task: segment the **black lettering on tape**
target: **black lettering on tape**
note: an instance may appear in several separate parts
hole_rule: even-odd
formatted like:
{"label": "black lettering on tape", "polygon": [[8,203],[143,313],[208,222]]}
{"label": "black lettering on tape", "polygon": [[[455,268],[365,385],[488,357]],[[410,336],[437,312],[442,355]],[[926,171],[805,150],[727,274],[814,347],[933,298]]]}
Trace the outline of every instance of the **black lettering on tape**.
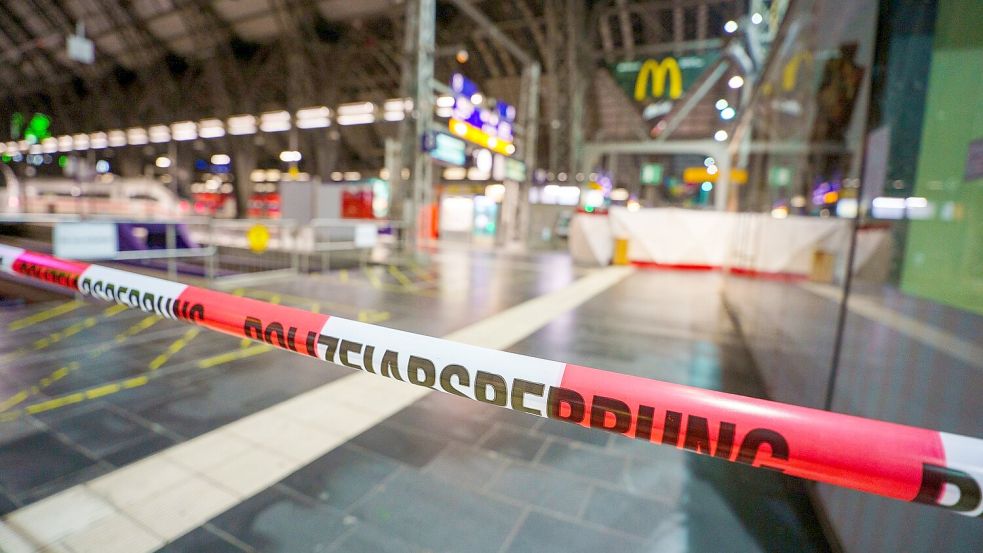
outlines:
{"label": "black lettering on tape", "polygon": [[542,412],[537,409],[525,406],[525,394],[542,397],[545,389],[545,385],[541,383],[532,382],[521,379],[514,379],[511,392],[511,409],[539,416],[543,416]]}
{"label": "black lettering on tape", "polygon": [[728,422],[720,422],[717,443],[714,455],[716,457],[729,460],[733,449],[736,430],[736,425]]}
{"label": "black lettering on tape", "polygon": [[408,361],[407,378],[410,383],[425,387],[432,388],[436,382],[436,370],[432,361],[422,357],[410,356]]}
{"label": "black lettering on tape", "polygon": [[297,351],[295,339],[297,330],[297,328],[292,326],[288,328],[287,338],[287,342],[288,348],[292,351],[296,352]]}
{"label": "black lettering on tape", "polygon": [[362,353],[362,345],[357,342],[350,342],[347,340],[342,340],[341,344],[338,348],[338,359],[342,364],[350,369],[361,370],[362,368],[348,360],[348,354],[353,353]]}
{"label": "black lettering on tape", "polygon": [[[751,431],[745,436],[742,442],[735,462],[753,465],[759,450],[762,445],[768,445],[771,450],[771,457],[775,459],[787,461],[789,457],[789,447],[786,440],[777,432],[767,429],[759,428]],[[779,471],[784,471],[781,468],[762,464],[761,467]]]}
{"label": "black lettering on tape", "polygon": [[366,345],[363,351],[363,368],[368,372],[373,373],[377,372],[373,368],[374,347],[372,346]]}
{"label": "black lettering on tape", "polygon": [[330,336],[326,336],[322,334],[318,338],[318,344],[325,346],[326,350],[324,356],[324,360],[333,363],[338,344],[338,339]]}
{"label": "black lettering on tape", "polygon": [[[496,374],[483,371],[478,371],[476,375],[475,384],[475,396],[478,401],[500,406],[505,406],[508,400],[507,385],[503,377]],[[493,395],[489,395],[489,389],[491,389]]]}
{"label": "black lettering on tape", "polygon": [[360,370],[360,366],[349,361],[349,354],[354,353],[361,353],[362,348],[362,344],[342,339],[340,343],[339,352],[339,360],[342,365],[353,369]]}
{"label": "black lettering on tape", "polygon": [[590,425],[592,428],[596,428],[618,433],[625,433],[630,429],[632,418],[632,414],[630,408],[626,403],[616,399],[603,396],[594,396],[591,406]]}
{"label": "black lettering on tape", "polygon": [[682,417],[682,413],[671,411],[667,411],[664,419],[663,432],[661,443],[666,445],[670,445],[674,447],[678,447],[679,435]]}
{"label": "black lettering on tape", "polygon": [[262,327],[262,323],[258,318],[247,316],[245,319],[243,329],[243,335],[247,338],[262,340],[262,335],[263,331]]}
{"label": "black lettering on tape", "polygon": [[710,454],[710,447],[709,424],[707,418],[690,415],[687,418],[686,429],[684,439],[683,448],[688,449],[697,453]]}
{"label": "black lettering on tape", "polygon": [[146,293],[142,298],[140,307],[143,311],[148,312],[153,312],[154,308],[155,296],[151,293]]}
{"label": "black lettering on tape", "polygon": [[462,397],[468,397],[466,394],[454,387],[451,381],[452,377],[456,376],[459,385],[465,388],[470,387],[470,375],[464,366],[453,364],[449,364],[441,371],[440,378],[440,386],[445,392]]}
{"label": "black lettering on tape", "polygon": [[640,405],[635,430],[635,438],[647,441],[651,441],[655,408],[647,405]]}
{"label": "black lettering on tape", "polygon": [[189,318],[192,322],[196,321],[200,322],[204,320],[205,314],[204,306],[200,304],[195,304],[190,310],[189,314]]}
{"label": "black lettering on tape", "polygon": [[266,326],[264,333],[264,340],[273,346],[273,342],[272,338],[275,336],[280,347],[286,349],[286,344],[284,330],[282,324],[278,322],[273,322]]}
{"label": "black lettering on tape", "polygon": [[400,376],[398,362],[398,355],[396,351],[387,350],[383,355],[380,374],[383,376],[390,377],[401,381],[404,379]]}
{"label": "black lettering on tape", "polygon": [[[963,471],[923,462],[922,482],[917,495],[912,501],[941,507],[959,512],[971,512],[978,508],[983,497],[979,483],[970,475]],[[939,502],[944,486],[948,483],[956,487],[959,491],[959,497],[955,504],[949,505],[944,505]]]}
{"label": "black lettering on tape", "polygon": [[560,387],[551,387],[548,392],[547,399],[548,417],[559,420],[563,420],[574,423],[579,424],[584,420],[585,412],[585,404],[583,396],[576,391]]}
{"label": "black lettering on tape", "polygon": [[306,342],[307,354],[316,358],[317,356],[316,346],[318,337],[318,333],[312,331],[308,331]]}

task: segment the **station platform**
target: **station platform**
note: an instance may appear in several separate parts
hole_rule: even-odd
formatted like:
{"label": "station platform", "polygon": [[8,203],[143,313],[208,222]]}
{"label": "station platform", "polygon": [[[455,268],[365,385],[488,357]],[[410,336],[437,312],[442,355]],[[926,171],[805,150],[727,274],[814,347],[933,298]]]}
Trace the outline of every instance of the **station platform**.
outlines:
{"label": "station platform", "polygon": [[[384,388],[345,394],[346,379],[353,371],[136,311],[67,298],[59,301],[0,310],[0,466],[16,468],[0,471],[0,543],[12,551],[421,551],[511,552],[642,551],[679,552],[830,551],[803,482],[797,479],[435,393],[406,397]],[[235,294],[428,335],[482,341],[513,352],[762,398],[764,388],[747,349],[721,303],[719,273],[575,268],[566,254],[515,255],[439,249],[425,262],[377,266],[304,276],[232,290]],[[341,440],[314,441],[330,415],[318,405],[341,402],[360,430]],[[115,497],[118,512],[103,514],[93,496]],[[257,471],[250,458],[275,458],[276,471]],[[303,412],[286,424],[280,413]],[[185,505],[165,516],[163,506]],[[394,398],[392,409],[377,407]]]}

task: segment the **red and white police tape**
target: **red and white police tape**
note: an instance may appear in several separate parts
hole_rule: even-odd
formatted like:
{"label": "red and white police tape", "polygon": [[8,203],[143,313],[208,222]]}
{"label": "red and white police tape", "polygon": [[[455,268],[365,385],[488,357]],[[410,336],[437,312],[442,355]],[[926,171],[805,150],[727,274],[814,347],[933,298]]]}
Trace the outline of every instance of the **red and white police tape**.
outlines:
{"label": "red and white police tape", "polygon": [[809,479],[898,499],[940,506],[972,517],[983,514],[983,440],[969,437],[679,385],[457,343],[264,302],[90,264],[65,260],[0,244],[0,271],[65,287],[89,296],[139,309],[352,368],[501,407],[594,428]]}

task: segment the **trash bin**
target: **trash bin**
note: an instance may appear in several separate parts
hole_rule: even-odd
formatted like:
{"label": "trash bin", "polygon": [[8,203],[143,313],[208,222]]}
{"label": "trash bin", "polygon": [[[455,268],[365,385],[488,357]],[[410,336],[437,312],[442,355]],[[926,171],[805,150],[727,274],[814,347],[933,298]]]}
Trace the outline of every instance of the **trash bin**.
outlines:
{"label": "trash bin", "polygon": [[612,258],[612,264],[617,265],[629,265],[629,260],[628,254],[629,240],[627,237],[616,237],[615,240]]}

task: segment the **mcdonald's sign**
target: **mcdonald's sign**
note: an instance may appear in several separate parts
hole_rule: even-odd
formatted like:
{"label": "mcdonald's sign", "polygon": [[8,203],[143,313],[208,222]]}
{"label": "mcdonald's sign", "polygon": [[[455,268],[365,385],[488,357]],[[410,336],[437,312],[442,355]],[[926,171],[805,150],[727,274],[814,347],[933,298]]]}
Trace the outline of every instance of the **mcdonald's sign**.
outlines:
{"label": "mcdonald's sign", "polygon": [[634,90],[634,99],[640,102],[645,100],[649,94],[648,85],[651,84],[651,98],[660,98],[665,96],[667,80],[669,81],[668,95],[669,99],[676,99],[682,95],[683,89],[683,77],[678,63],[674,57],[667,57],[660,61],[649,59],[643,63],[637,75]]}
{"label": "mcdonald's sign", "polygon": [[696,81],[700,76],[720,55],[716,52],[677,56],[668,56],[656,59],[652,58],[616,63],[609,66],[612,76],[628,97],[639,103],[648,104],[655,102],[673,101],[681,97],[692,83]]}

